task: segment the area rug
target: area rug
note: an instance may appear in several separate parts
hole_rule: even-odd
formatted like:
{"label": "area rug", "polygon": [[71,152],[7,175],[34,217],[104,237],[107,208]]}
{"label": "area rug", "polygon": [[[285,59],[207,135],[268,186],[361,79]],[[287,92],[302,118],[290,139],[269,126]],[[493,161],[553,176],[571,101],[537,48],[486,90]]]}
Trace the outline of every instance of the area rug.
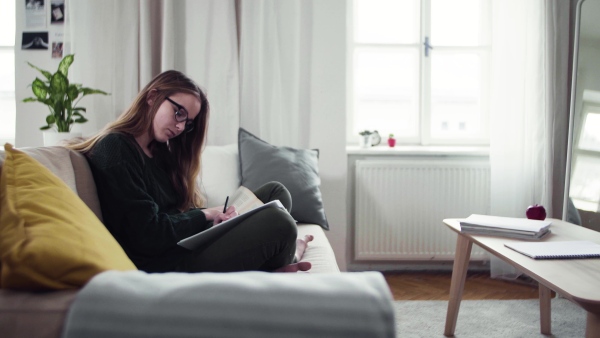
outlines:
{"label": "area rug", "polygon": [[[585,337],[586,311],[564,298],[553,298],[551,308],[551,320],[552,336],[545,336],[540,333],[539,308],[539,301],[534,299],[530,300],[462,300],[454,336],[458,338],[483,337],[549,337],[572,338]],[[395,308],[397,337],[407,338],[418,337],[443,337],[448,301],[394,301]]]}

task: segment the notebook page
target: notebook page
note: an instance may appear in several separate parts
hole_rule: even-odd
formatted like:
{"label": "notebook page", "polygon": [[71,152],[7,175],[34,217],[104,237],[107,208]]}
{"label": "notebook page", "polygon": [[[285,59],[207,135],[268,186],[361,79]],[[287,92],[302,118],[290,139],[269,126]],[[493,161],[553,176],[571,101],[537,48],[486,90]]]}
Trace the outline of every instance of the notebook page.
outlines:
{"label": "notebook page", "polygon": [[600,244],[589,241],[555,241],[551,242],[528,242],[506,243],[505,246],[527,256],[537,259],[549,259],[572,258],[585,258],[600,257]]}

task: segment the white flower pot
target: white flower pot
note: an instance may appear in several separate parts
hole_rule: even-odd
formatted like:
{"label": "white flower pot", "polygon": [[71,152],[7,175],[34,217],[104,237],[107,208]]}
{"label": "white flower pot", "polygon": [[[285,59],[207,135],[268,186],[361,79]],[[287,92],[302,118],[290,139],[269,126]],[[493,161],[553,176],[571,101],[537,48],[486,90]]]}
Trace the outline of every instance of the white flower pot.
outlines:
{"label": "white flower pot", "polygon": [[43,138],[44,146],[48,147],[49,146],[57,146],[62,145],[63,141],[82,136],[82,132],[57,132],[52,130],[43,131]]}
{"label": "white flower pot", "polygon": [[359,147],[362,148],[370,148],[372,145],[372,135],[359,135]]}

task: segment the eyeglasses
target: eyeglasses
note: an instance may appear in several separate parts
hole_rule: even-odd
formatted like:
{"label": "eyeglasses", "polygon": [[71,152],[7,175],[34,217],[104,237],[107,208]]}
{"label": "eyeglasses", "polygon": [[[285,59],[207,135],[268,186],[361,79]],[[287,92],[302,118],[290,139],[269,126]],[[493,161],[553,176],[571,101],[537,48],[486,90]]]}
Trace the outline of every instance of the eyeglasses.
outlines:
{"label": "eyeglasses", "polygon": [[194,124],[192,119],[188,119],[188,113],[185,108],[168,97],[165,98],[174,105],[175,105],[177,109],[175,111],[174,117],[177,122],[185,122],[185,128],[184,132],[188,133],[194,129]]}

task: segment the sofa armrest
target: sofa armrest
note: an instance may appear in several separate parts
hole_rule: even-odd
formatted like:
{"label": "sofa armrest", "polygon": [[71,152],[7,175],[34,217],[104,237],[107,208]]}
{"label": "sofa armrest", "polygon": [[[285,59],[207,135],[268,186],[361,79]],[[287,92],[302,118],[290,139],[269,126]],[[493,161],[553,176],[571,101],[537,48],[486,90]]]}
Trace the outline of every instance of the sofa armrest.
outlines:
{"label": "sofa armrest", "polygon": [[79,293],[70,310],[66,323],[65,337],[109,337],[113,338],[129,336],[152,337],[283,337],[395,337],[394,315],[391,294],[382,275],[377,272],[335,273],[330,274],[245,272],[224,274],[212,273],[186,274],[181,273],[149,274],[140,271],[122,272],[109,271],[98,275]]}
{"label": "sofa armrest", "polygon": [[4,289],[0,289],[0,330],[2,338],[18,338],[25,337],[48,338],[56,338],[60,337],[68,310],[75,298],[78,290],[66,290],[46,292],[29,292]]}

